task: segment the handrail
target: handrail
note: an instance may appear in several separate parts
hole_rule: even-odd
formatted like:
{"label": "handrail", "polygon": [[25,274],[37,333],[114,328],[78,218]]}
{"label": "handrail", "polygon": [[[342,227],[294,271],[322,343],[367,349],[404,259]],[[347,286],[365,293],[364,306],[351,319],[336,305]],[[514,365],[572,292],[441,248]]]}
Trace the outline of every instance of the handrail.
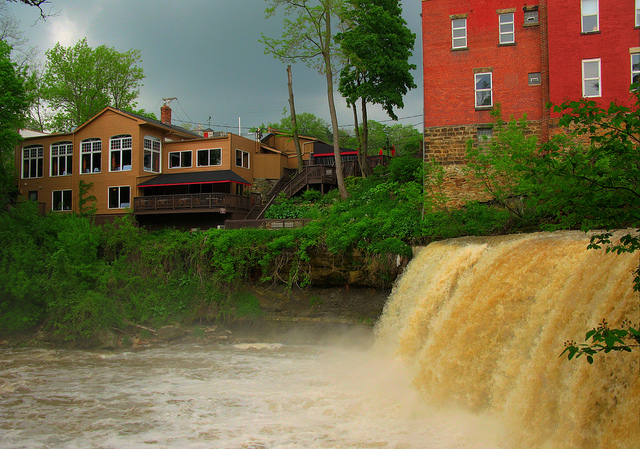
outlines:
{"label": "handrail", "polygon": [[133,203],[133,212],[186,210],[193,209],[213,209],[228,208],[249,210],[255,200],[250,196],[235,195],[223,193],[202,193],[200,194],[188,194],[158,195],[135,197]]}

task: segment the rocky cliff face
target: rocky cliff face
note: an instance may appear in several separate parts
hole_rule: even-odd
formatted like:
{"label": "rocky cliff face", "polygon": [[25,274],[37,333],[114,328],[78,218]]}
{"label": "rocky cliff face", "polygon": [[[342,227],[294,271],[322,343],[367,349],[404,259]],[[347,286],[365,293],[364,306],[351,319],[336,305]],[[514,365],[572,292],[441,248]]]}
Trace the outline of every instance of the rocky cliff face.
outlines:
{"label": "rocky cliff face", "polygon": [[347,256],[333,254],[327,251],[317,251],[312,254],[309,273],[311,278],[311,285],[318,287],[345,286],[357,287],[390,288],[406,267],[410,259],[405,257],[390,254],[378,255],[366,254],[354,248]]}

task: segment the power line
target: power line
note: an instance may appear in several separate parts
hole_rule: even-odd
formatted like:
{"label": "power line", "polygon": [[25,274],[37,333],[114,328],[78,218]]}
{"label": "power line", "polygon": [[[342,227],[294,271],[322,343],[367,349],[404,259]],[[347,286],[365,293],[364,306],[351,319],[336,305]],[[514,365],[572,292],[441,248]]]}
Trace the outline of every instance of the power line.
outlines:
{"label": "power line", "polygon": [[[392,119],[380,120],[381,121],[375,120],[375,122],[380,123],[394,122],[407,119],[422,117],[422,114],[412,115],[413,116],[400,117],[396,120]],[[239,127],[237,125],[219,124],[211,124],[208,126],[213,127],[233,129],[237,129]],[[185,112],[185,114],[189,120],[183,120],[176,118],[175,120],[182,123],[187,123],[201,126],[202,122],[196,122],[191,119]],[[345,125],[341,125],[340,129],[344,128],[355,127],[355,124],[349,124]],[[241,126],[242,129],[250,130],[258,127],[254,126]],[[415,124],[405,125],[406,126],[415,126],[422,125],[423,121]],[[181,109],[184,110],[180,104]]]}

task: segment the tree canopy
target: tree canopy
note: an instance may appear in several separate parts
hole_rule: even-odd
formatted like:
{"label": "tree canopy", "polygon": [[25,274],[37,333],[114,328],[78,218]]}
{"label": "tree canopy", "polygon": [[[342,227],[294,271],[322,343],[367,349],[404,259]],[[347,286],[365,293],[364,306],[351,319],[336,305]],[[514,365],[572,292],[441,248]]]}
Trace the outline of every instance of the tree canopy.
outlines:
{"label": "tree canopy", "polygon": [[392,119],[398,120],[393,107],[404,107],[403,97],[409,90],[417,87],[411,73],[417,67],[408,61],[412,54],[415,41],[415,34],[411,32],[401,15],[402,9],[399,0],[346,0],[347,7],[342,15],[347,29],[336,37],[348,62],[340,74],[339,90],[352,105],[360,98],[368,103],[380,104]]}
{"label": "tree canopy", "polygon": [[369,136],[367,110],[367,103],[379,104],[393,120],[398,120],[393,107],[404,107],[403,97],[409,90],[416,87],[411,71],[417,67],[409,62],[416,36],[408,28],[405,20],[401,17],[402,9],[399,0],[345,0],[345,7],[342,14],[345,30],[336,36],[347,63],[340,73],[339,90],[353,110],[356,126],[358,121],[357,110],[357,102],[361,101],[362,132],[357,132],[360,143],[359,159],[363,174],[367,173],[366,154]]}
{"label": "tree canopy", "polygon": [[23,125],[27,108],[29,104],[25,88],[24,73],[17,70],[16,65],[10,58],[11,49],[4,41],[0,40],[0,206],[7,202],[7,196],[14,185],[14,150],[20,139],[18,131]]}
{"label": "tree canopy", "polygon": [[133,110],[136,106],[135,100],[138,96],[141,85],[140,81],[144,78],[143,70],[136,65],[141,61],[140,50],[129,50],[125,52],[119,52],[113,48],[102,45],[95,48],[89,47],[85,38],[72,47],[63,47],[59,42],[46,53],[47,60],[41,83],[40,95],[50,108],[56,111],[47,125],[55,131],[64,131],[80,125],[107,106],[125,110]]}
{"label": "tree canopy", "polygon": [[[327,122],[311,113],[306,112],[297,114],[297,120],[298,134],[302,136],[314,137],[327,142],[332,141],[330,126]],[[282,118],[280,122],[274,123],[270,123],[266,126],[262,126],[263,129],[270,127],[278,131],[289,133],[293,132],[293,127],[291,117],[287,116]]]}
{"label": "tree canopy", "polygon": [[332,21],[337,18],[342,5],[343,0],[270,0],[270,5],[266,10],[267,17],[273,16],[278,8],[283,9],[285,14],[281,39],[269,38],[263,35],[261,40],[265,45],[265,52],[286,63],[301,61],[306,62],[308,66],[316,68],[320,73],[325,75],[328,103],[333,134],[333,145],[336,168],[336,178],[341,197],[345,198],[349,196],[344,183],[341,163],[339,130],[334,98],[334,86],[333,73],[337,49],[334,43],[334,31]]}

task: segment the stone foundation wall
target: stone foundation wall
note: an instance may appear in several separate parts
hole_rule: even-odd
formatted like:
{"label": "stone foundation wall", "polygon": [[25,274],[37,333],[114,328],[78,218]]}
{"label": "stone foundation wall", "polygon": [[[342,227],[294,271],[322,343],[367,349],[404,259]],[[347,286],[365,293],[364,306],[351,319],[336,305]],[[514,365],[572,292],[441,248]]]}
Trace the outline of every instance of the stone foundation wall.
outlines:
{"label": "stone foundation wall", "polygon": [[[478,145],[478,130],[482,128],[492,128],[492,124],[474,124],[453,126],[431,127],[425,129],[424,137],[425,143],[425,162],[434,161],[442,165],[444,176],[438,192],[449,200],[442,207],[460,207],[469,201],[489,201],[493,198],[485,192],[481,183],[465,170],[467,145],[469,141],[474,145]],[[528,121],[528,134],[537,135],[540,141],[542,135],[542,121]]]}

